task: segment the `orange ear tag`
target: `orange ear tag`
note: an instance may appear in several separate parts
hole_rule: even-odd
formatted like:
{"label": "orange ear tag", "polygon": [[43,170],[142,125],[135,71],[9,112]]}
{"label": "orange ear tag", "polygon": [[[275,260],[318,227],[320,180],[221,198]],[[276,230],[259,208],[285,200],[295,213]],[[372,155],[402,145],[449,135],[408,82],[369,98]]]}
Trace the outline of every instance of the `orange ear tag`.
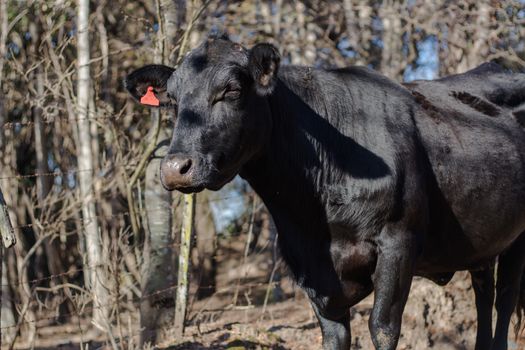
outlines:
{"label": "orange ear tag", "polygon": [[153,92],[153,87],[149,86],[145,95],[141,97],[140,102],[142,104],[154,106],[159,106],[160,104],[160,102]]}

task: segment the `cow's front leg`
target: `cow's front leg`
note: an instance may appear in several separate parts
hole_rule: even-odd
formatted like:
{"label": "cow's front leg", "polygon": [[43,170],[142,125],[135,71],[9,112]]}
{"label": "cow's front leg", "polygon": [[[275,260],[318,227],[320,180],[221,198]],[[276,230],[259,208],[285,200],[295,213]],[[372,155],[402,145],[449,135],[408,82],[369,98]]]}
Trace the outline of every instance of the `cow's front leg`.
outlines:
{"label": "cow's front leg", "polygon": [[312,302],[312,306],[315,313],[320,324],[322,334],[323,350],[349,350],[351,344],[350,315],[348,310],[342,313],[342,315],[337,315],[326,313],[326,310],[322,310]]}
{"label": "cow's front leg", "polygon": [[492,317],[494,301],[494,292],[495,288],[494,279],[494,267],[487,267],[479,270],[470,271],[473,289],[475,294],[475,299],[477,315],[477,332],[475,346],[475,350],[487,350],[491,348],[492,340]]}
{"label": "cow's front leg", "polygon": [[416,243],[413,235],[405,231],[389,229],[391,230],[383,230],[377,243],[378,247],[378,257],[373,279],[375,296],[373,308],[369,320],[369,327],[374,345],[376,349],[385,350],[392,350],[396,348],[399,339],[402,319],[402,315],[409,292],[413,275],[413,271],[416,252]]}

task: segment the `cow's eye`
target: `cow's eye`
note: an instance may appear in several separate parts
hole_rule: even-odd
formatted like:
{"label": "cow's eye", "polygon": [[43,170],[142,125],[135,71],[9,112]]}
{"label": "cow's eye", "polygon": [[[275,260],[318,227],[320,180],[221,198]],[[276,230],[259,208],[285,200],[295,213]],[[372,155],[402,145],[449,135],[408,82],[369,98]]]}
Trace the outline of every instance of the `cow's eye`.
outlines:
{"label": "cow's eye", "polygon": [[228,99],[237,99],[240,97],[241,93],[240,89],[232,88],[231,89],[227,89],[224,93],[224,97]]}
{"label": "cow's eye", "polygon": [[237,100],[241,96],[241,92],[240,87],[233,85],[229,85],[223,89],[220,93],[215,96],[212,102],[213,105],[220,101],[227,100],[234,101],[232,100]]}

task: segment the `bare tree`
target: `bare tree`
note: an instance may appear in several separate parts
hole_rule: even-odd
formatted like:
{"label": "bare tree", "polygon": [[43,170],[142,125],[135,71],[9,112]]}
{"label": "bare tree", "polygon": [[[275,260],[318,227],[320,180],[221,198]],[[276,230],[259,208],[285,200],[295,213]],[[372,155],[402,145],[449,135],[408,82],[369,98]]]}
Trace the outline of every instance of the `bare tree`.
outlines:
{"label": "bare tree", "polygon": [[[0,331],[0,342],[6,342],[11,343],[14,338],[13,329],[6,328],[15,326],[15,319],[13,311],[13,306],[11,298],[11,292],[9,286],[7,266],[5,260],[4,248],[0,246],[0,281],[1,285],[0,290],[0,328],[5,328]],[[4,65],[6,53],[6,43],[8,31],[8,23],[7,0],[0,0],[0,92],[2,91],[2,85],[4,74]],[[5,146],[4,133],[3,127],[6,120],[4,104],[4,95],[0,93],[0,153],[4,150]],[[5,205],[3,195],[0,190],[2,206],[0,215],[5,216],[4,221],[9,219],[9,213],[3,209]],[[3,164],[3,156],[0,164]]]}
{"label": "bare tree", "polygon": [[[160,161],[168,150],[169,136],[165,129],[162,133],[154,133],[155,127],[148,135],[148,143],[158,143],[146,167],[144,202],[145,202],[146,226],[145,245],[141,275],[141,292],[146,295],[157,293],[155,297],[143,299],[140,306],[140,320],[142,329],[140,342],[142,346],[147,343],[155,344],[161,330],[160,324],[166,317],[167,312],[172,310],[174,303],[174,292],[169,288],[174,286],[176,282],[176,250],[174,246],[173,217],[174,210],[172,194],[162,188],[160,181]],[[174,41],[177,36],[177,27],[181,24],[178,20],[177,5],[174,1],[163,1],[157,0],[157,18],[159,25],[158,34],[155,39],[156,47],[154,61],[159,64],[170,64],[170,53],[174,51]],[[159,110],[151,110],[152,124],[160,125],[161,114]],[[171,119],[173,112],[168,112]]]}
{"label": "bare tree", "polygon": [[465,57],[467,61],[466,65],[470,70],[482,63],[485,57],[489,56],[489,47],[490,41],[489,37],[490,33],[490,19],[493,15],[493,9],[490,4],[490,1],[486,0],[476,2],[476,11],[475,28],[472,34],[472,44]]}
{"label": "bare tree", "polygon": [[[141,344],[155,343],[161,330],[159,324],[164,319],[167,312],[171,311],[174,305],[173,294],[171,287],[176,283],[176,250],[174,246],[174,236],[172,232],[173,225],[172,220],[174,209],[172,205],[172,194],[163,189],[160,180],[160,160],[167,152],[167,145],[165,141],[154,153],[146,169],[144,198],[147,221],[143,260],[141,275],[142,279],[141,290],[144,295],[154,294],[154,297],[142,299],[140,308],[141,326]],[[165,132],[160,135],[162,140],[168,140]],[[160,118],[158,110],[151,112],[158,115],[153,118]]]}
{"label": "bare tree", "polygon": [[78,67],[77,98],[77,124],[79,137],[78,144],[79,190],[82,202],[82,216],[88,262],[88,269],[84,272],[89,274],[89,281],[93,299],[93,324],[102,329],[108,329],[109,305],[109,295],[106,284],[107,280],[102,251],[102,245],[96,213],[93,186],[93,156],[91,146],[90,123],[88,109],[91,90],[90,63],[89,24],[89,0],[78,0],[78,34],[77,45]]}
{"label": "bare tree", "polygon": [[402,49],[403,39],[402,16],[400,16],[400,12],[403,7],[398,2],[391,0],[387,0],[382,3],[379,13],[382,20],[383,29],[382,30],[382,40],[383,44],[381,66],[381,71],[387,76],[393,79],[399,79],[400,76],[406,65],[404,61]]}

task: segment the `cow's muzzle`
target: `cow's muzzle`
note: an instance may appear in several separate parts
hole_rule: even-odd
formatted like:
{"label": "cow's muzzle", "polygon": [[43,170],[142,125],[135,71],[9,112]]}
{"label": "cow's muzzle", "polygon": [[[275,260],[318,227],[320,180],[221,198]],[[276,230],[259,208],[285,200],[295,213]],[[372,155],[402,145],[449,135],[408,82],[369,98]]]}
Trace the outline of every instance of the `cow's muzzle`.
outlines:
{"label": "cow's muzzle", "polygon": [[160,169],[161,181],[163,186],[169,191],[192,187],[194,167],[195,167],[195,160],[190,157],[180,154],[168,154],[161,162]]}

